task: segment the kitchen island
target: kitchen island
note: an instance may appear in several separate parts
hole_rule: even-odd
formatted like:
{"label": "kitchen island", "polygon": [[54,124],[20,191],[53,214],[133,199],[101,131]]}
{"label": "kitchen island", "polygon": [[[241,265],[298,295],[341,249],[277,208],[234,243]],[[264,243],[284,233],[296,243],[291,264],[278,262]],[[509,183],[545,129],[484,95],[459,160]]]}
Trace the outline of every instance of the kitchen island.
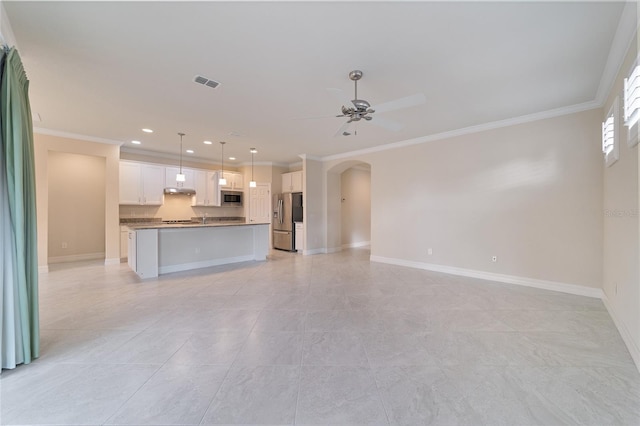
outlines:
{"label": "kitchen island", "polygon": [[134,224],[129,226],[128,265],[142,278],[152,278],[162,274],[220,265],[254,260],[259,261],[265,260],[269,249],[269,224],[235,223],[216,223]]}

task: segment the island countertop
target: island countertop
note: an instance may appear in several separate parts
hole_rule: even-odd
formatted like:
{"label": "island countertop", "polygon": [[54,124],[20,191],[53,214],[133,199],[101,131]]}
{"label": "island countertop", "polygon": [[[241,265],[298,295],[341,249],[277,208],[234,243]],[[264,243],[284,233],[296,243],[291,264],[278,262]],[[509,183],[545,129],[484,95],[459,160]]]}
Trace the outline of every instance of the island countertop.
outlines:
{"label": "island countertop", "polygon": [[269,225],[268,223],[258,223],[236,222],[219,222],[201,223],[197,222],[179,223],[165,223],[160,222],[156,223],[138,223],[122,224],[133,230],[146,229],[167,229],[178,228],[217,227],[240,226]]}

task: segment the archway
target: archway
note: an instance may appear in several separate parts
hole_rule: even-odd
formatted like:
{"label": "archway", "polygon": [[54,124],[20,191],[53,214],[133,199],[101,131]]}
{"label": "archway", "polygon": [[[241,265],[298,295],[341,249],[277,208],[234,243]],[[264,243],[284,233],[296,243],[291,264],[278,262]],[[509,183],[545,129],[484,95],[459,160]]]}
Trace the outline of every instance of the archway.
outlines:
{"label": "archway", "polygon": [[362,161],[350,160],[335,165],[327,170],[327,251],[334,252],[346,248],[366,246],[370,244],[371,226],[371,164]]}

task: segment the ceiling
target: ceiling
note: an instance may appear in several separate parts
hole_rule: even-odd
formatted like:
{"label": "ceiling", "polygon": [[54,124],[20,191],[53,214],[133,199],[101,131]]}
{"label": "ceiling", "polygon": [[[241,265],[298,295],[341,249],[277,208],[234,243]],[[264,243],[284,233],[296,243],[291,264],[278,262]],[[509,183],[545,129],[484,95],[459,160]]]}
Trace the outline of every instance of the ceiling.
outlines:
{"label": "ceiling", "polygon": [[[593,102],[605,81],[608,57],[625,3],[607,2],[117,2],[8,2],[4,3],[29,78],[32,111],[42,118],[33,125],[48,132],[81,135],[123,143],[124,147],[177,155],[179,151],[179,132],[185,132],[184,149],[194,149],[193,158],[219,162],[221,140],[226,141],[225,156],[235,156],[238,163],[250,161],[249,147],[257,147],[256,162],[299,162],[299,154],[324,157],[531,114]],[[402,123],[405,127],[396,133],[373,125],[372,121],[358,124],[356,136],[333,136],[346,119],[325,116],[338,115],[342,104],[327,88],[343,89],[351,99],[354,86],[347,73],[357,68],[365,73],[358,86],[358,95],[373,105],[418,93],[426,95],[426,104],[384,114],[384,118]],[[193,82],[194,75],[202,75],[222,83],[216,90]],[[144,127],[154,129],[153,135],[141,132]],[[623,57],[608,59],[618,65]],[[131,140],[143,142],[133,147]]]}

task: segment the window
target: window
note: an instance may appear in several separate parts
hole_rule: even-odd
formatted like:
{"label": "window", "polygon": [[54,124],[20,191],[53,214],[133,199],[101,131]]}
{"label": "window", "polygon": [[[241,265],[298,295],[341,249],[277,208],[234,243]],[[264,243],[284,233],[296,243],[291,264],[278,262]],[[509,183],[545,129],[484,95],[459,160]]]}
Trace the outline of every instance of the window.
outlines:
{"label": "window", "polygon": [[638,144],[639,134],[638,130],[640,117],[640,66],[636,63],[633,67],[629,77],[624,80],[624,115],[625,125],[628,127],[629,133],[627,141],[629,146],[632,147]]}
{"label": "window", "polygon": [[610,110],[605,120],[602,124],[602,149],[605,156],[605,163],[607,167],[612,165],[616,160],[617,162],[619,156],[617,122],[618,118],[618,98],[616,97]]}

